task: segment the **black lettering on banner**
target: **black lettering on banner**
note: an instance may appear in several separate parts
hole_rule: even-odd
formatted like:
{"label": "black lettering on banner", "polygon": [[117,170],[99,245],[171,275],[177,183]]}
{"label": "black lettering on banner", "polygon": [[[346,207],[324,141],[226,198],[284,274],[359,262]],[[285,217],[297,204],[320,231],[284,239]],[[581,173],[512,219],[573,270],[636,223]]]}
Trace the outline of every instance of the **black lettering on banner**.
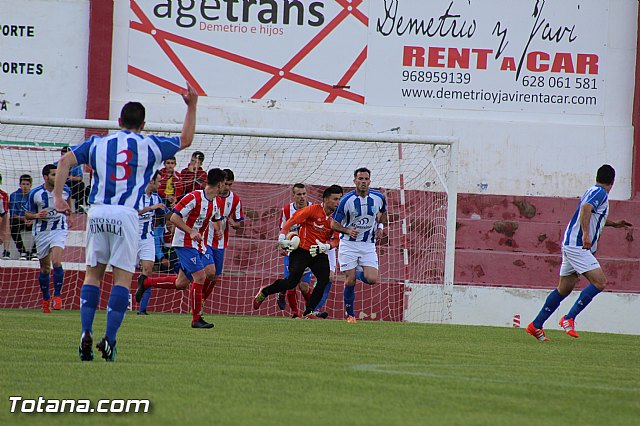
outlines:
{"label": "black lettering on banner", "polygon": [[39,64],[23,62],[0,62],[0,72],[4,74],[27,75],[42,75],[44,71],[44,67],[43,64]]}
{"label": "black lettering on banner", "polygon": [[440,37],[465,38],[472,38],[475,33],[477,25],[474,18],[470,23],[465,19],[460,19],[461,15],[450,12],[455,2],[451,1],[445,12],[437,17],[426,18],[422,19],[398,15],[399,0],[384,0],[384,5],[385,15],[383,19],[377,19],[376,31],[385,36],[389,36],[395,34],[399,36],[407,35],[420,35],[432,38]]}
{"label": "black lettering on banner", "polygon": [[28,37],[30,38],[35,37],[35,27],[30,25],[3,24],[0,24],[0,34],[5,37]]}
{"label": "black lettering on banner", "polygon": [[314,27],[320,26],[326,21],[322,12],[324,1],[278,0],[161,0],[153,8],[153,14],[159,19],[175,19],[176,25],[182,28],[193,28],[199,19],[206,21],[215,21],[223,17],[230,23],[243,22],[241,23],[280,24],[287,25],[294,24],[301,26],[307,24]]}

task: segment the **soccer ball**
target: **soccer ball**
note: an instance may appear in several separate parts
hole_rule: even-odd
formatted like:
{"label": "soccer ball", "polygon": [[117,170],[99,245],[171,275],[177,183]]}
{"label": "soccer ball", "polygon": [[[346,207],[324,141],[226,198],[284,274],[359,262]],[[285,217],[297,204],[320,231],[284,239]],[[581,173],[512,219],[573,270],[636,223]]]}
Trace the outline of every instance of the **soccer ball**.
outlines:
{"label": "soccer ball", "polygon": [[290,241],[289,242],[289,250],[292,251],[297,249],[300,243],[300,239],[296,232],[289,232],[286,236],[286,240]]}

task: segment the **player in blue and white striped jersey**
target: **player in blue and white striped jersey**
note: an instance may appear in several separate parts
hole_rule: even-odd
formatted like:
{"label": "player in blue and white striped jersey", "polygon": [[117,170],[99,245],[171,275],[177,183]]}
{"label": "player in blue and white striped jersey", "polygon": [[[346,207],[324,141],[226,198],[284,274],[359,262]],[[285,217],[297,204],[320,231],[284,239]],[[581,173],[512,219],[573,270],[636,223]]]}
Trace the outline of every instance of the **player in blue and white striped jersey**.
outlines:
{"label": "player in blue and white striped jersey", "polygon": [[[55,209],[54,202],[54,187],[57,171],[55,164],[46,164],[42,170],[42,175],[44,179],[44,183],[30,191],[25,209],[25,218],[34,221],[32,227],[38,259],[40,264],[39,285],[43,296],[42,309],[44,313],[50,313],[50,281],[51,267],[53,263],[53,279],[54,283],[53,310],[59,310],[62,306],[61,294],[64,278],[64,271],[62,265],[62,257],[68,233],[68,226],[65,213]],[[72,192],[62,181],[61,190],[67,200]]]}
{"label": "player in blue and white striped jersey", "polygon": [[605,164],[598,169],[596,177],[596,184],[587,190],[583,195],[565,231],[562,248],[562,263],[560,269],[560,277],[558,287],[550,293],[537,317],[527,326],[526,331],[540,341],[545,341],[549,340],[544,333],[543,324],[559,306],[563,299],[567,297],[573,290],[581,275],[585,276],[590,283],[580,294],[576,302],[566,315],[560,319],[559,324],[569,336],[577,338],[578,334],[575,330],[575,318],[591,301],[598,294],[603,291],[607,283],[606,277],[594,255],[596,251],[598,240],[604,226],[610,226],[618,228],[632,226],[624,220],[614,221],[608,220],[609,208],[608,195],[615,181],[615,170],[609,165]]}
{"label": "player in blue and white striped jersey", "polygon": [[[369,189],[371,171],[366,168],[360,168],[354,171],[354,182],[356,189],[343,196],[338,207],[333,214],[331,223],[332,229],[341,233],[338,255],[339,268],[345,275],[344,303],[348,322],[356,323],[354,309],[356,277],[366,284],[376,284],[378,280],[378,259],[375,246],[376,237],[380,238],[387,220],[387,205],[385,196],[379,191]],[[362,271],[355,269],[361,267]]]}
{"label": "player in blue and white striped jersey", "polygon": [[[170,212],[167,208],[164,202],[157,192],[158,187],[161,175],[158,169],[154,175],[147,187],[145,193],[141,199],[139,214],[140,236],[138,255],[141,265],[141,273],[147,277],[152,276],[155,259],[156,250],[154,234],[155,222],[158,216],[157,215],[164,216]],[[139,303],[138,315],[147,315],[147,308],[151,294],[152,289],[150,288],[143,295]]]}
{"label": "player in blue and white striped jersey", "polygon": [[160,167],[163,161],[174,156],[176,152],[191,145],[195,132],[197,92],[187,83],[187,92],[182,95],[187,107],[181,137],[144,136],[140,134],[145,125],[145,110],[142,104],[135,102],[125,104],[120,114],[119,123],[122,130],[102,137],[96,136],[73,148],[60,159],[55,191],[55,207],[61,211],[69,211],[69,205],[62,199],[60,187],[68,175],[69,168],[78,164],[89,164],[94,172],[94,179],[88,202],[91,206],[88,215],[87,244],[86,256],[87,270],[80,295],[82,332],[79,354],[82,361],[93,360],[92,342],[92,331],[93,321],[100,297],[100,285],[108,263],[113,267],[113,285],[108,303],[106,333],[96,346],[106,361],[115,361],[116,336],[128,306],[130,284],[136,264],[139,236],[138,211],[143,193],[155,171]]}

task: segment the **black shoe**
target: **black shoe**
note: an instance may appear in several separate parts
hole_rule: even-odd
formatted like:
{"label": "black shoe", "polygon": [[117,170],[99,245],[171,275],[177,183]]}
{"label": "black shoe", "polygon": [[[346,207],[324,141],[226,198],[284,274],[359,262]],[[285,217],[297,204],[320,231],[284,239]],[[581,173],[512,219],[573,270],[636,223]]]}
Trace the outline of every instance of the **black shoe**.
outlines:
{"label": "black shoe", "polygon": [[91,332],[87,330],[87,331],[83,332],[81,339],[80,345],[78,349],[79,351],[79,356],[81,361],[92,361],[94,358],[94,354],[92,348],[93,341]]}
{"label": "black shoe", "polygon": [[112,345],[106,336],[100,340],[96,346],[96,347],[102,354],[102,358],[109,362],[115,362],[117,350],[116,352],[115,341]]}
{"label": "black shoe", "polygon": [[318,318],[325,319],[328,317],[328,313],[325,311],[321,312],[316,312],[315,314]]}
{"label": "black shoe", "polygon": [[149,315],[149,313],[145,310],[143,311],[139,311],[138,310],[137,315]]}
{"label": "black shoe", "polygon": [[292,314],[291,317],[293,319],[299,318],[300,317],[296,314]]}
{"label": "black shoe", "polygon": [[135,298],[138,303],[140,302],[144,294],[147,289],[144,285],[144,281],[147,277],[146,275],[142,274],[140,274],[137,279],[138,287],[136,291]]}
{"label": "black shoe", "polygon": [[208,323],[201,317],[199,319],[192,323],[191,327],[194,328],[198,328],[209,329],[214,327],[214,324]]}

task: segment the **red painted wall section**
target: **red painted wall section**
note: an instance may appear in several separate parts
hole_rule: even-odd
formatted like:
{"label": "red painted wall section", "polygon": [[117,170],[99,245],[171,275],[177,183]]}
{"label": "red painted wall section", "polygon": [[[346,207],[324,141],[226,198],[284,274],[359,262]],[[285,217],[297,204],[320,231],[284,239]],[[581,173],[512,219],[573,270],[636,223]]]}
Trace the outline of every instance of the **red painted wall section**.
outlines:
{"label": "red painted wall section", "polygon": [[87,97],[86,112],[85,116],[89,119],[108,119],[109,115],[112,47],[114,6],[113,0],[90,0],[90,32],[89,36]]}
{"label": "red painted wall section", "polygon": [[[496,195],[459,194],[458,200],[455,267],[455,283],[465,285],[481,285],[524,288],[553,288],[557,285],[561,256],[560,249],[565,229],[578,204],[578,198],[520,197]],[[638,234],[637,212],[640,208],[640,201],[610,201],[610,220],[626,219],[636,226],[629,229],[607,227],[603,230],[596,255],[609,281],[607,291],[640,293],[637,277],[640,273],[640,241],[636,241]],[[580,279],[579,288],[587,284],[586,279]]]}

